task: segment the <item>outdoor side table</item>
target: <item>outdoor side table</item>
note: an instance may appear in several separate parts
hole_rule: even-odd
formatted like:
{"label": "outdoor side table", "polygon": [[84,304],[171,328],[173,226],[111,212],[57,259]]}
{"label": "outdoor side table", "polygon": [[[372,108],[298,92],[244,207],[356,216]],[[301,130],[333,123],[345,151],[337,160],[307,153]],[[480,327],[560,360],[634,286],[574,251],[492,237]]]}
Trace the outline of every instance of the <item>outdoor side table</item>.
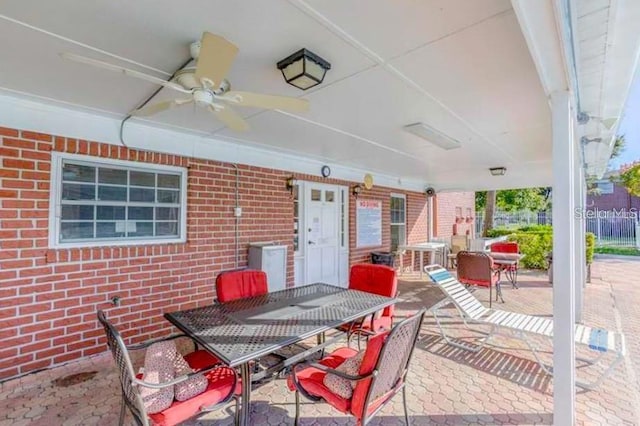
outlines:
{"label": "outdoor side table", "polygon": [[251,389],[251,372],[249,366],[250,362],[287,346],[319,334],[378,311],[395,303],[396,299],[321,283],[317,283],[283,290],[259,296],[206,306],[188,310],[166,313],[165,318],[187,335],[191,337],[207,350],[231,367],[239,367],[242,383],[242,397],[240,415],[242,425],[247,425],[249,421],[249,409]]}
{"label": "outdoor side table", "polygon": [[502,253],[494,252],[489,254],[492,257],[494,265],[498,266],[498,271],[500,272],[504,271],[507,278],[511,283],[514,288],[518,288],[516,280],[517,276],[515,272],[513,272],[511,267],[518,265],[519,261],[525,257],[525,254],[515,253]]}

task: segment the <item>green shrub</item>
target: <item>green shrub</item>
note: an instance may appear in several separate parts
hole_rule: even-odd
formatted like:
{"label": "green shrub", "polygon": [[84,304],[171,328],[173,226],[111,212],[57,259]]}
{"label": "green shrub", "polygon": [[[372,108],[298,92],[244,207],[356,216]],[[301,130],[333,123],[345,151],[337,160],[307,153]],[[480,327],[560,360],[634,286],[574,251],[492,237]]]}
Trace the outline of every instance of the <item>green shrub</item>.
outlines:
{"label": "green shrub", "polygon": [[490,238],[494,238],[512,234],[517,231],[516,229],[496,228],[492,229],[487,232],[487,237]]}
{"label": "green shrub", "polygon": [[585,236],[586,258],[586,263],[590,265],[593,261],[595,245],[595,236],[592,232],[587,232]]}
{"label": "green shrub", "polygon": [[518,232],[509,236],[509,241],[514,241],[518,243],[520,252],[526,256],[520,261],[522,267],[530,269],[543,269],[547,268],[547,256],[552,248],[552,237],[551,233],[546,233],[538,232],[532,233],[522,232]]}

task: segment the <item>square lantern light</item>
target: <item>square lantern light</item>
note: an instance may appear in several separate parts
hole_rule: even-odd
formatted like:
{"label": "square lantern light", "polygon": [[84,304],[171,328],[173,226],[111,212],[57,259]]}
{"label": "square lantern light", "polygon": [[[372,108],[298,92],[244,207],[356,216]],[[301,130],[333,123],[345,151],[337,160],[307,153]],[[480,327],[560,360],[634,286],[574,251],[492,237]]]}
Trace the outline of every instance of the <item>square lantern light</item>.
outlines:
{"label": "square lantern light", "polygon": [[322,58],[306,49],[303,48],[277,63],[277,68],[281,71],[286,82],[300,89],[305,90],[320,84],[323,80],[327,71],[331,68],[331,64]]}

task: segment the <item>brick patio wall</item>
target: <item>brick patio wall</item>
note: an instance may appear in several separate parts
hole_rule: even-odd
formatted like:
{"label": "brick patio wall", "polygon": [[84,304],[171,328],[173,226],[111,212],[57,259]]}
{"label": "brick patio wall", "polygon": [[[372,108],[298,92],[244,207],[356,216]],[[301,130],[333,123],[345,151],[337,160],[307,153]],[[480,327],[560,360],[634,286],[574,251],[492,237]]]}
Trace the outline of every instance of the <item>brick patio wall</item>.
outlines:
{"label": "brick patio wall", "polygon": [[453,235],[469,235],[472,239],[474,235],[475,211],[475,192],[451,192],[449,193],[439,193],[436,198],[434,205],[434,214],[436,223],[434,225],[435,236],[440,237],[449,237]]}
{"label": "brick patio wall", "polygon": [[[109,309],[109,314],[130,342],[137,342],[175,331],[162,317],[163,312],[199,306],[213,302],[215,274],[235,267],[235,249],[233,208],[235,204],[235,167],[228,163],[134,150],[119,146],[0,127],[0,157],[2,161],[0,172],[0,303],[0,381],[104,351],[103,331],[99,328],[95,316],[96,309]],[[92,248],[48,249],[48,232],[51,151],[56,151],[157,164],[174,165],[188,168],[187,243]],[[243,165],[238,165],[240,202],[243,212],[239,227],[239,267],[246,266],[247,244],[254,241],[274,241],[288,246],[287,285],[293,284],[293,203],[284,183],[291,172]],[[376,186],[360,195],[363,199],[382,200],[382,247],[355,249],[355,198],[350,198],[350,263],[368,261],[371,250],[389,250],[389,195],[400,191]],[[427,218],[426,197],[423,193],[407,192],[407,226],[409,243],[427,239]],[[297,179],[352,186],[353,182],[296,174]],[[121,306],[113,307],[109,300],[116,295],[121,296]],[[443,214],[447,207],[441,207],[438,213]]]}

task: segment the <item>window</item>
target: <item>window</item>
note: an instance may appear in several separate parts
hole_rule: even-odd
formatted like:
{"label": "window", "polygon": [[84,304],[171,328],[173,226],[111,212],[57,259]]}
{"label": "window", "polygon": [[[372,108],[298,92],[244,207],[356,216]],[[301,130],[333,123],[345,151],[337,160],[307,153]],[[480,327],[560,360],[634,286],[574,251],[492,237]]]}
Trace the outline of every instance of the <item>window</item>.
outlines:
{"label": "window", "polygon": [[612,194],[614,191],[614,187],[613,182],[609,181],[598,181],[597,184],[597,188],[599,192],[599,194]]}
{"label": "window", "polygon": [[391,245],[391,251],[396,251],[398,247],[406,243],[406,199],[404,195],[391,195],[390,206],[390,223]]}
{"label": "window", "polygon": [[186,168],[96,158],[77,155],[54,153],[52,157],[52,173],[50,221],[50,247],[82,247],[104,245],[126,245],[165,242],[184,242],[186,238]]}

